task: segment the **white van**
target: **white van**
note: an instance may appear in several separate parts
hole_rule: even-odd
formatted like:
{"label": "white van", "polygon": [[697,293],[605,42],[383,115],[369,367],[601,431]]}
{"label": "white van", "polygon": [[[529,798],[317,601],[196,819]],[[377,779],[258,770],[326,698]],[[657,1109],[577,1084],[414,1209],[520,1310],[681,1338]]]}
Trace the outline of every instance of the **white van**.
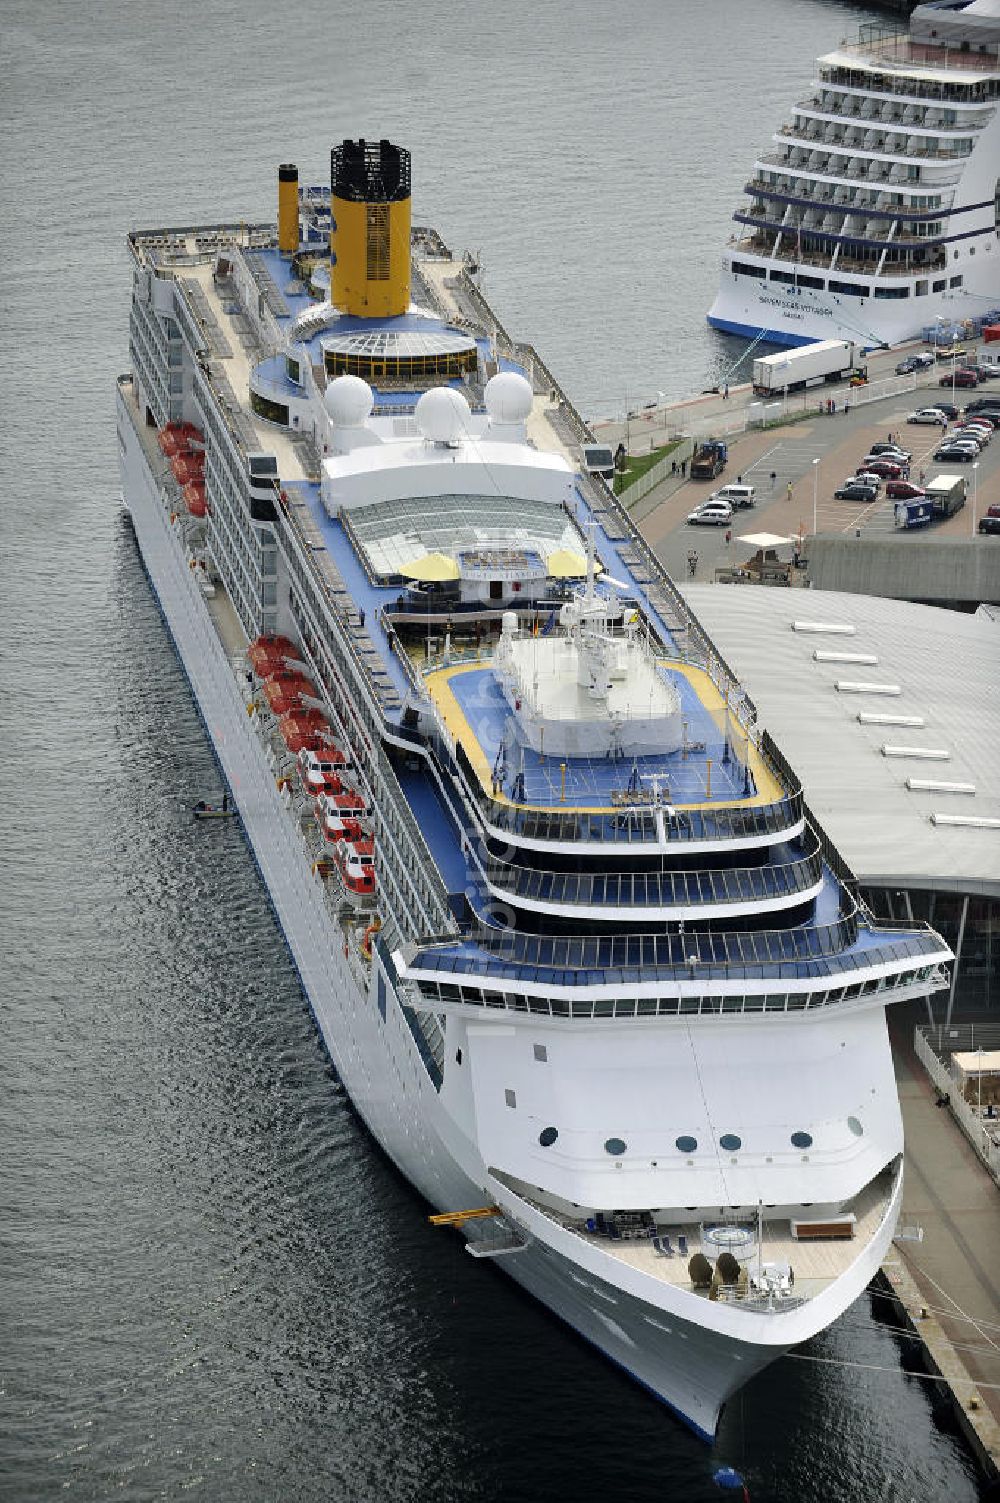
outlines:
{"label": "white van", "polygon": [[710,499],[728,502],[735,509],[754,507],[755,502],[755,488],[751,485],[739,483],[725,485],[713,494]]}

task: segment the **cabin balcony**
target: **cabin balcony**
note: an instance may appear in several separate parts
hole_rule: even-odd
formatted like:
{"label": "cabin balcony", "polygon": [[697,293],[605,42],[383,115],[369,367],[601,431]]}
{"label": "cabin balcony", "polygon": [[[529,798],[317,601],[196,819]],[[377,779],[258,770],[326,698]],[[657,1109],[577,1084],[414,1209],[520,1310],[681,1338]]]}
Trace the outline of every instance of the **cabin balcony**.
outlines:
{"label": "cabin balcony", "polygon": [[860,104],[858,96],[845,96],[845,102],[839,106],[829,100],[806,99],[793,106],[797,118],[840,124],[846,121],[857,122],[878,128],[939,135],[967,135],[988,125],[993,111],[981,108],[964,112],[960,120],[952,119],[941,107],[894,102],[866,100]]}
{"label": "cabin balcony", "polygon": [[[917,140],[934,140],[933,136],[902,138],[899,145],[892,145],[888,141],[874,142],[845,140],[838,142],[834,135],[815,127],[806,128],[790,125],[780,127],[774,138],[777,143],[784,141],[810,150],[818,146],[832,147],[838,145],[854,158],[863,158],[865,162],[884,160],[891,162],[919,165],[927,161],[957,161],[971,155],[972,146],[936,148],[916,145]],[[863,170],[869,172],[866,165]]]}

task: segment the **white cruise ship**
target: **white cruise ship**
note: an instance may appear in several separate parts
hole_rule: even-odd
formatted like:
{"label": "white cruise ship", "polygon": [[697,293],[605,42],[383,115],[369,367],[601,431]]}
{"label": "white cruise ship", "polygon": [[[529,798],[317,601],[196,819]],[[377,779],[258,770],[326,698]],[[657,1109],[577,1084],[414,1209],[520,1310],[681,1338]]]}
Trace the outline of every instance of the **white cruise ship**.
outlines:
{"label": "white cruise ship", "polygon": [[863,1291],[889,1246],[901,1201],[902,1132],[884,1008],[941,987],[951,954],[932,930],[876,924],[746,697],[603,482],[577,472],[583,425],[534,350],[511,344],[468,272],[432,231],[410,226],[409,154],[390,142],[345,142],[332,151],[331,187],[300,187],[294,166],[279,169],[278,223],[135,232],[128,241],[134,262],[129,371],[117,384],[123,490],[146,568],[336,1069],[372,1134],[442,1219],[708,1438],[729,1395],[788,1348],[826,1327]]}
{"label": "white cruise ship", "polygon": [[774,135],[772,149],[757,157],[746,185],[747,201],[733,215],[738,228],[723,254],[720,288],[707,320],[722,330],[787,345],[838,337],[871,347],[892,345],[945,325],[987,319],[1000,305],[1000,0],[935,0],[912,11],[909,32],[876,23],[860,27],[860,40],[821,57],[808,95],[793,106],[790,120]]}

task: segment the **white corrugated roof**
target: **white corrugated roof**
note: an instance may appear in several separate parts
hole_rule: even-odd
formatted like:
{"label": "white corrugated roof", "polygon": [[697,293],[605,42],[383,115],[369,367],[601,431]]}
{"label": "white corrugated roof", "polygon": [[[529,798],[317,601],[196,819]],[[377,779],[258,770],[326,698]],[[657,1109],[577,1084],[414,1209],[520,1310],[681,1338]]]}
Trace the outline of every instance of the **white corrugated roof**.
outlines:
{"label": "white corrugated roof", "polygon": [[[933,825],[932,812],[1000,818],[1000,630],[988,618],[887,599],[838,592],[695,584],[683,588],[689,604],[755,703],[760,718],[803,783],[808,804],[863,883],[1000,895],[1000,829]],[[854,624],[850,649],[878,656],[878,680],[898,685],[902,693],[890,699],[839,693],[834,685],[844,678],[844,664],[816,658],[817,644],[831,639],[792,629],[795,622]],[[948,750],[948,759],[934,763],[933,782],[975,786],[975,793],[907,787],[907,779],[928,780],[928,761],[883,753],[886,744]],[[900,729],[877,718],[897,715],[924,722],[916,729]]]}

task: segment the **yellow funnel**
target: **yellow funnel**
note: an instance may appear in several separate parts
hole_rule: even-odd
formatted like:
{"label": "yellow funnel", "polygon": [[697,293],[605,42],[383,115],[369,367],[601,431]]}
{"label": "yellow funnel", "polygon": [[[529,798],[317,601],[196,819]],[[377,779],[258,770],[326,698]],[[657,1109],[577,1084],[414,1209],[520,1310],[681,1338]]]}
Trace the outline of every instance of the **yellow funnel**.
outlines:
{"label": "yellow funnel", "polygon": [[410,299],[410,245],[411,211],[409,152],[384,139],[376,143],[346,140],[331,151],[331,300],[336,308],[349,315],[374,319],[402,315],[408,310]]}
{"label": "yellow funnel", "polygon": [[278,241],[279,251],[284,254],[293,255],[298,251],[300,240],[298,190],[298,168],[293,164],[282,164],[278,171]]}

